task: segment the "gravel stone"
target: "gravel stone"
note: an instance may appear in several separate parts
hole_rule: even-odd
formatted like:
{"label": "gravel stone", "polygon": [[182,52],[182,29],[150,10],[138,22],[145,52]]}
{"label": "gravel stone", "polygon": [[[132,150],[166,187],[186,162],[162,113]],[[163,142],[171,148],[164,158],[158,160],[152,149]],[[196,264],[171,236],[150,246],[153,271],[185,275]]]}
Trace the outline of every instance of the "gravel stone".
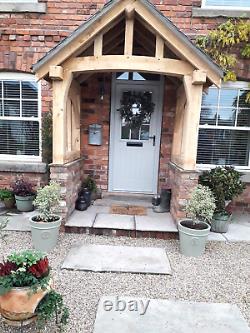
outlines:
{"label": "gravel stone", "polygon": [[[56,289],[64,295],[64,300],[70,309],[70,321],[65,332],[78,333],[92,333],[99,299],[105,295],[131,296],[162,299],[225,303],[237,304],[249,325],[250,323],[250,311],[249,304],[250,300],[249,277],[250,258],[249,243],[208,242],[205,254],[198,258],[190,258],[182,256],[179,251],[179,244],[178,240],[135,239],[73,234],[60,234],[58,246],[50,253],[49,258],[53,271],[54,280]],[[166,248],[173,272],[173,276],[118,273],[99,273],[61,270],[60,266],[73,244],[82,241],[88,244],[119,245]],[[12,252],[28,248],[32,248],[31,237],[29,233],[8,232],[7,244],[1,244],[1,252],[5,256]],[[3,324],[0,318],[0,333],[20,333],[20,329],[11,328]],[[54,333],[57,331],[51,322],[42,332]],[[33,325],[24,329],[24,333],[37,333]]]}

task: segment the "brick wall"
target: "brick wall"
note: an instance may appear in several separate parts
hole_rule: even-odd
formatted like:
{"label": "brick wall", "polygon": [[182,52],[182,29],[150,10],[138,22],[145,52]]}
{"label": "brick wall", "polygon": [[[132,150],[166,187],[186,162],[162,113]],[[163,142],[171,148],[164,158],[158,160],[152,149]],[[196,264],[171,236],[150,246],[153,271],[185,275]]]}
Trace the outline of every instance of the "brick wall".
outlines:
{"label": "brick wall", "polygon": [[48,181],[48,174],[46,173],[29,173],[31,172],[26,173],[6,172],[2,172],[1,170],[0,175],[0,188],[10,188],[11,185],[15,182],[17,178],[22,178],[27,181],[31,183],[34,187],[35,188],[45,185]]}
{"label": "brick wall", "polygon": [[[82,85],[81,104],[81,152],[84,161],[83,165],[83,169],[85,177],[89,175],[95,179],[99,187],[104,190],[108,190],[108,178],[109,134],[110,113],[111,83],[111,74],[98,74],[91,77]],[[88,145],[89,125],[96,123],[102,125],[103,134],[101,146]],[[103,100],[101,100],[100,93],[100,88],[101,80],[104,80],[105,91],[104,92]]]}

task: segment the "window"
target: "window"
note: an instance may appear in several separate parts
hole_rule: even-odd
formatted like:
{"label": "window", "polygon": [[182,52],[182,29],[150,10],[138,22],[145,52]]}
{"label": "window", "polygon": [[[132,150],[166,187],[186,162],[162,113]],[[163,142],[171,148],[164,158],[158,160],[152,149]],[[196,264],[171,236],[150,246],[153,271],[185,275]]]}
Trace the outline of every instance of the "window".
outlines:
{"label": "window", "polygon": [[203,94],[200,122],[197,158],[197,164],[205,165],[209,166],[214,165],[233,165],[245,169],[250,167],[250,104],[246,103],[246,94],[250,91],[247,83],[241,82],[231,84],[224,84],[221,90],[214,87],[209,88],[208,93]]}
{"label": "window", "polygon": [[211,8],[219,8],[230,9],[234,8],[241,9],[250,9],[250,5],[249,0],[203,0],[202,5],[202,7]]}
{"label": "window", "polygon": [[40,145],[41,141],[40,134],[41,117],[40,112],[40,88],[33,75],[17,73],[0,73],[0,159],[9,159],[13,158],[21,160],[41,160],[41,152]]}

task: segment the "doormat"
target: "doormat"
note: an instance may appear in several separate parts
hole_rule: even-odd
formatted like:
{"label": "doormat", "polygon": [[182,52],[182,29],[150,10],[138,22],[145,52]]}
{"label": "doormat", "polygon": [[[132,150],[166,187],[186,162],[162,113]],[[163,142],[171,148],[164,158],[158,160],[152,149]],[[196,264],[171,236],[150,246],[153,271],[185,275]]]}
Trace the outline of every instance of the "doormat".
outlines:
{"label": "doormat", "polygon": [[142,206],[132,206],[130,205],[126,206],[116,205],[112,205],[110,208],[110,213],[112,214],[129,215],[134,215],[143,216],[147,215],[147,208]]}

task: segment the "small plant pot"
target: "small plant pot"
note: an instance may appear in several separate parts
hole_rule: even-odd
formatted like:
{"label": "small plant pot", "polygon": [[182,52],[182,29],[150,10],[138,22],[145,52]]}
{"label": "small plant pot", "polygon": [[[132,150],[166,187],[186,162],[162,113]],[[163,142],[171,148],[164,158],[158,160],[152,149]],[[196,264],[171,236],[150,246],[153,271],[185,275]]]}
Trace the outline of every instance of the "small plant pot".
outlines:
{"label": "small plant pot", "polygon": [[32,240],[34,248],[39,251],[48,252],[52,250],[56,245],[58,240],[59,232],[61,224],[62,219],[61,217],[56,215],[56,217],[59,219],[53,222],[40,222],[36,221],[38,217],[34,216],[29,219],[31,227]]}
{"label": "small plant pot", "polygon": [[0,296],[0,312],[5,322],[9,325],[18,327],[22,327],[23,325],[27,325],[36,320],[36,316],[35,312],[38,304],[50,290],[50,286],[45,290],[37,290],[34,294],[30,287],[21,287],[19,288],[13,288],[5,294]]}
{"label": "small plant pot", "polygon": [[207,240],[208,235],[210,231],[210,227],[207,223],[203,222],[199,222],[195,227],[196,229],[193,228],[193,224],[192,220],[188,219],[184,219],[184,220],[179,221],[178,225],[180,242],[180,251],[183,255],[191,257],[196,257],[200,256],[204,253],[205,249],[205,245]]}
{"label": "small plant pot", "polygon": [[15,195],[16,205],[18,210],[22,212],[28,212],[33,211],[33,201],[35,196],[34,195],[26,196],[25,197],[21,196]]}
{"label": "small plant pot", "polygon": [[14,208],[15,204],[15,200],[14,198],[10,198],[8,199],[4,199],[3,201],[6,209],[10,209]]}
{"label": "small plant pot", "polygon": [[220,215],[215,214],[211,222],[211,231],[217,233],[225,233],[228,231],[229,225],[231,221],[232,215]]}

